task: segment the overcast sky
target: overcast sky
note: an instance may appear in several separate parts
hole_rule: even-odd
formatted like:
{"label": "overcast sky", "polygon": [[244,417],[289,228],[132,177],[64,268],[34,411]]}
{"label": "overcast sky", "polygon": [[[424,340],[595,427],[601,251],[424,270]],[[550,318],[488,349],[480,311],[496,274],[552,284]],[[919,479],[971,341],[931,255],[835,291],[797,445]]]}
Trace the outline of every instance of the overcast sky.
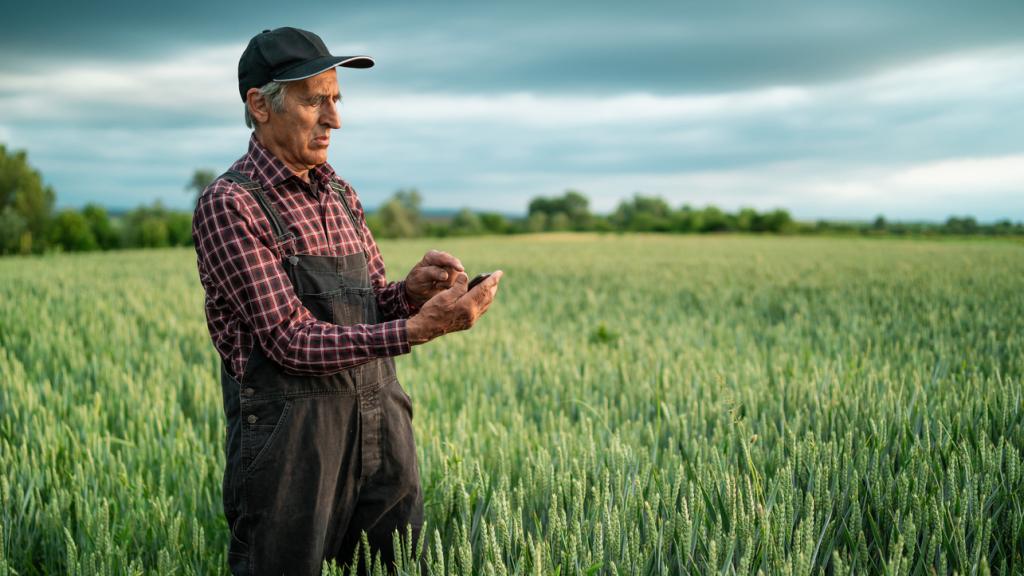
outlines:
{"label": "overcast sky", "polygon": [[674,206],[715,204],[726,209],[787,207],[797,218],[939,220],[956,213],[1024,221],[1024,2],[668,2],[664,3],[516,2],[500,8],[481,3],[324,3],[250,2],[237,4],[187,1],[169,2],[23,3],[0,23],[0,143],[23,150],[57,192],[59,206],[79,206],[92,201],[119,209],[157,200],[182,209],[192,205],[184,186],[195,168],[224,169],[245,151],[248,137],[237,87],[237,61],[249,38],[262,29],[290,25],[317,31],[335,55],[370,54],[378,64],[370,70],[340,69],[342,128],[332,139],[330,162],[372,208],[399,188],[418,187],[428,207],[524,212],[530,198],[576,189],[590,197],[594,210],[604,212],[635,193],[663,196]]}

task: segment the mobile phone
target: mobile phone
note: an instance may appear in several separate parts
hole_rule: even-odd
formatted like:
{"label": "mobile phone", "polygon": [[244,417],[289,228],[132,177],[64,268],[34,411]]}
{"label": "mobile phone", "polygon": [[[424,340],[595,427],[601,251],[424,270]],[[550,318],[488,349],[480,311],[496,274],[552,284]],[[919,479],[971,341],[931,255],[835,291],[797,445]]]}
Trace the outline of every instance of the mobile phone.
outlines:
{"label": "mobile phone", "polygon": [[492,274],[490,273],[484,273],[476,275],[468,284],[467,291],[468,291],[474,288],[478,284],[487,278]]}

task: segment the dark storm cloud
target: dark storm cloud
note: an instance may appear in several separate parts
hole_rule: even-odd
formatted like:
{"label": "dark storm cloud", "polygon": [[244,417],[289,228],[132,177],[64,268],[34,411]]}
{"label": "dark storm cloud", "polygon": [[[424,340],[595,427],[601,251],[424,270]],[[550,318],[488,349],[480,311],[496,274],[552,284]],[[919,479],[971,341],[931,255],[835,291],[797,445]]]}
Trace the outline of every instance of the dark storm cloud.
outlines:
{"label": "dark storm cloud", "polygon": [[127,65],[157,55],[204,44],[235,43],[241,48],[252,34],[267,26],[293,25],[317,30],[332,45],[354,43],[368,48],[379,61],[374,82],[411,89],[479,92],[519,90],[608,93],[630,90],[662,92],[736,90],[754,86],[816,83],[867,73],[933,54],[1024,40],[1024,2],[1015,0],[977,4],[963,2],[753,3],[746,2],[562,3],[515,2],[500,7],[476,2],[393,4],[389,6],[331,2],[294,4],[261,1],[242,4],[196,1],[147,3],[118,1],[100,3],[25,3],[11,13],[0,37],[0,66],[9,69],[27,68],[41,59],[117,57]]}
{"label": "dark storm cloud", "polygon": [[123,208],[158,199],[185,208],[191,199],[182,189],[195,167],[223,168],[243,152],[249,131],[243,127],[235,80],[237,57],[251,35],[266,27],[293,25],[318,31],[335,53],[370,53],[378,62],[372,70],[341,72],[343,128],[332,142],[331,163],[358,188],[366,206],[375,206],[399,187],[419,186],[429,207],[523,210],[531,197],[576,187],[592,198],[595,209],[605,212],[636,191],[661,195],[672,203],[790,208],[799,217],[890,217],[941,219],[952,213],[970,213],[984,219],[1024,218],[1024,146],[1017,135],[1024,131],[1024,2],[951,3],[811,2],[544,3],[317,4],[186,2],[167,3],[107,2],[100,5],[26,3],[6,13],[0,34],[0,142],[29,150],[30,159],[57,189],[59,206],[80,206],[92,200]]}

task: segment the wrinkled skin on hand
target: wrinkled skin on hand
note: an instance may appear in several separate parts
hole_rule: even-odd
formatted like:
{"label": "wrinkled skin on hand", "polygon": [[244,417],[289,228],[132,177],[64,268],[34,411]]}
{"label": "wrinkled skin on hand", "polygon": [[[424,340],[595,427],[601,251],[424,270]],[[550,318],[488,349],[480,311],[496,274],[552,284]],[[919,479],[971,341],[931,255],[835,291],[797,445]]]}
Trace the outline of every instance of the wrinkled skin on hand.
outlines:
{"label": "wrinkled skin on hand", "polygon": [[450,288],[454,285],[458,273],[463,273],[464,269],[459,259],[445,252],[430,249],[423,257],[410,271],[405,280],[405,286],[406,294],[411,304],[419,307],[437,294]]}
{"label": "wrinkled skin on hand", "polygon": [[438,293],[423,305],[418,314],[410,318],[406,325],[410,344],[421,344],[447,333],[469,329],[488,309],[495,297],[503,272],[499,270],[467,292],[468,278],[465,273],[458,273],[451,287]]}

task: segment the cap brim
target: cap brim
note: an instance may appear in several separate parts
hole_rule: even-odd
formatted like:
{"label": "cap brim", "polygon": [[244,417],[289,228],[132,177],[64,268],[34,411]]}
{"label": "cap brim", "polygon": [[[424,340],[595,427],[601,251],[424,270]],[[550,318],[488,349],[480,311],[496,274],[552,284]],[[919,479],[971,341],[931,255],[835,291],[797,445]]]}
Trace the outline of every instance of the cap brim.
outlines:
{"label": "cap brim", "polygon": [[300,80],[314,76],[332,68],[340,66],[351,68],[371,68],[374,64],[374,60],[368,56],[329,56],[316,59],[286,70],[271,79],[276,82],[287,82]]}

